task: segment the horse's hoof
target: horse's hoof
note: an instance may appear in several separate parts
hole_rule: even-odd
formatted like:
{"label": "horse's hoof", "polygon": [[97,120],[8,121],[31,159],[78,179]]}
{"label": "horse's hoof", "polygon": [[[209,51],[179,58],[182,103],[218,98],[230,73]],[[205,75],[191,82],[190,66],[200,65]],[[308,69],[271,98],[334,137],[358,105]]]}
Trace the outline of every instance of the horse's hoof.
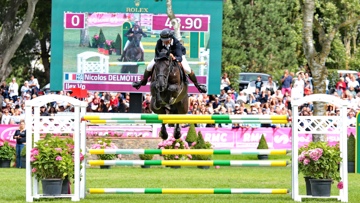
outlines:
{"label": "horse's hoof", "polygon": [[166,133],[160,132],[160,137],[164,140],[166,140],[168,138],[168,134]]}
{"label": "horse's hoof", "polygon": [[174,134],[174,138],[176,139],[178,139],[182,136],[181,135],[180,129],[175,129]]}

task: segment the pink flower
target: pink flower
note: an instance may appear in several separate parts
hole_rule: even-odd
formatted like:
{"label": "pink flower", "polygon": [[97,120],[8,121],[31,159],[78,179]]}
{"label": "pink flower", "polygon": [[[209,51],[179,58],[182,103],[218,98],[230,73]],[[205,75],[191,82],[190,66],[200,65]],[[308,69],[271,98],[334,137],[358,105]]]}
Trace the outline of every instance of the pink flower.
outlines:
{"label": "pink flower", "polygon": [[38,155],[39,153],[38,149],[37,148],[33,148],[31,151],[31,155],[34,156]]}
{"label": "pink flower", "polygon": [[196,144],[196,142],[193,142],[191,146],[195,146]]}
{"label": "pink flower", "polygon": [[319,148],[315,148],[317,149],[311,150],[309,151],[309,155],[312,160],[317,161],[318,161],[320,157],[321,157],[323,153],[323,149]]}
{"label": "pink flower", "polygon": [[32,168],[32,173],[34,173],[38,170],[36,168]]}
{"label": "pink flower", "polygon": [[83,161],[84,160],[84,156],[81,152],[80,154],[80,161]]}
{"label": "pink flower", "polygon": [[61,161],[62,159],[62,157],[61,156],[57,156],[56,159],[56,161]]}
{"label": "pink flower", "polygon": [[190,159],[192,159],[192,156],[193,155],[189,154],[186,156]]}
{"label": "pink flower", "polygon": [[301,162],[305,159],[305,156],[301,154],[298,158],[298,161]]}
{"label": "pink flower", "polygon": [[311,161],[307,158],[305,159],[304,159],[303,163],[304,165],[308,165],[310,162]]}
{"label": "pink flower", "polygon": [[177,155],[174,156],[175,159],[179,159],[179,156]]}
{"label": "pink flower", "polygon": [[123,157],[121,156],[123,155],[119,154],[117,155],[118,159],[121,159]]}
{"label": "pink flower", "polygon": [[60,148],[55,148],[56,151],[61,152],[62,152],[62,149]]}
{"label": "pink flower", "polygon": [[343,189],[343,182],[341,180],[337,185],[338,190],[339,189]]}
{"label": "pink flower", "polygon": [[221,167],[217,165],[216,167],[215,165],[215,169],[219,169]]}
{"label": "pink flower", "polygon": [[30,157],[30,162],[33,162],[37,160],[32,154]]}
{"label": "pink flower", "polygon": [[176,143],[175,146],[176,147],[180,147],[180,143]]}

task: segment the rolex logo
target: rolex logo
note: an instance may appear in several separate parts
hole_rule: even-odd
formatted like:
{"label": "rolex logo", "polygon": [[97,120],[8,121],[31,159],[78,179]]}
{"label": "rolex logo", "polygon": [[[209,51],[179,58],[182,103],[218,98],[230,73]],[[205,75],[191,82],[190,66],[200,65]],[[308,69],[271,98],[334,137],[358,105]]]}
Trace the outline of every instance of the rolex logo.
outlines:
{"label": "rolex logo", "polygon": [[139,0],[134,0],[135,5],[136,7],[140,6],[141,1]]}

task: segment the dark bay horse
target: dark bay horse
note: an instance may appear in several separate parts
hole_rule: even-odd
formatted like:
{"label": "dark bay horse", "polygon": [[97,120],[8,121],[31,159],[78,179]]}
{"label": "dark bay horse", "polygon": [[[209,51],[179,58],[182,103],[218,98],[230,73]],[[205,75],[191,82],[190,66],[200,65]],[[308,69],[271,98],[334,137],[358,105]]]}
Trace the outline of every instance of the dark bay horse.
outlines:
{"label": "dark bay horse", "polygon": [[[153,112],[157,114],[186,114],[188,111],[188,83],[185,75],[178,63],[170,58],[167,53],[161,52],[165,54],[155,59],[155,63],[152,74],[151,81],[151,86],[150,84],[152,99],[151,97],[150,107]],[[181,138],[181,134],[179,124],[175,124],[174,135],[175,139]],[[161,131],[161,136],[164,140],[168,138],[168,134],[166,130],[165,124],[162,124]]]}
{"label": "dark bay horse", "polygon": [[[143,58],[142,53],[140,46],[140,42],[142,37],[142,34],[134,34],[133,38],[128,47],[124,57],[124,62],[139,62]],[[121,69],[120,73],[138,73],[138,69],[139,65],[123,65]]]}

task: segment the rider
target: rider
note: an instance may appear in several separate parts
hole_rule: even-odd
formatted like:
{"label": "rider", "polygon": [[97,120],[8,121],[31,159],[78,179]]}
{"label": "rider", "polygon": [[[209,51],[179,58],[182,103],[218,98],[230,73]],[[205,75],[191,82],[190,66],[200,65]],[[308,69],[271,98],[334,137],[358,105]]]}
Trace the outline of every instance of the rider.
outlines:
{"label": "rider", "polygon": [[[194,72],[191,69],[185,58],[184,56],[183,58],[184,49],[179,40],[178,40],[174,37],[172,32],[170,29],[166,28],[160,32],[160,38],[157,42],[155,49],[155,58],[158,57],[162,49],[165,49],[170,50],[170,56],[174,59],[172,60],[176,60],[181,63],[183,67],[186,74],[188,74],[189,78],[194,84],[200,93],[206,93],[207,89],[205,85],[199,84],[196,77]],[[145,86],[151,74],[152,69],[155,64],[155,62],[153,58],[151,62],[150,62],[145,70],[143,79],[141,81],[135,82],[131,85],[137,89],[139,89],[141,85]]]}
{"label": "rider", "polygon": [[[147,36],[140,27],[137,23],[136,23],[133,28],[130,28],[125,35],[126,35],[128,39],[125,45],[123,54],[122,55],[120,59],[117,60],[122,61],[123,58],[126,54],[127,48],[132,40],[133,40],[133,36],[136,34],[141,34],[145,37],[147,37]],[[144,61],[144,48],[140,40],[140,48],[142,52],[141,62],[142,61]]]}

